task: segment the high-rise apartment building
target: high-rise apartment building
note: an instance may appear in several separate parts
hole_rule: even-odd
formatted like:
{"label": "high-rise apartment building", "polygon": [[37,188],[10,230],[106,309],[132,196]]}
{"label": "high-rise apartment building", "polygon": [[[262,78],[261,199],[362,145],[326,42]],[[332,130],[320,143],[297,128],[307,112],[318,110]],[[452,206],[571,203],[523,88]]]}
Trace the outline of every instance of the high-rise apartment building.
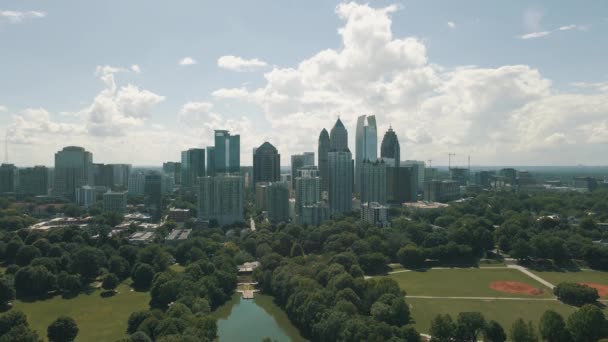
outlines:
{"label": "high-rise apartment building", "polygon": [[319,171],[317,167],[313,166],[299,168],[295,184],[295,212],[297,216],[301,215],[302,210],[302,206],[313,205],[321,200],[321,179],[319,176]]}
{"label": "high-rise apartment building", "polygon": [[206,176],[205,161],[205,149],[193,148],[186,151],[181,151],[181,183],[182,189],[189,190],[195,190],[198,178]]}
{"label": "high-rise apartment building", "polygon": [[270,142],[265,142],[256,149],[253,155],[253,179],[254,183],[263,182],[276,182],[280,180],[280,155],[275,147]]}
{"label": "high-rise apartment building", "polygon": [[18,170],[16,166],[12,164],[2,164],[0,167],[0,193],[13,193],[17,192],[17,188],[19,183],[19,175]]}
{"label": "high-rise apartment building", "polygon": [[386,227],[390,225],[388,217],[388,207],[384,206],[379,203],[375,202],[371,202],[367,203],[362,203],[361,208],[361,221],[380,227]]}
{"label": "high-rise apartment building", "polygon": [[215,174],[228,173],[240,173],[240,135],[230,135],[228,131],[224,130],[215,130],[215,148],[214,152],[215,156]]}
{"label": "high-rise apartment building", "polygon": [[53,195],[63,197],[74,201],[76,194],[76,189],[86,185],[94,185],[93,172],[93,158],[92,154],[81,147],[73,146],[68,146],[55,154],[54,182]]}
{"label": "high-rise apartment building", "polygon": [[292,189],[295,189],[295,179],[297,176],[298,170],[303,167],[310,166],[314,166],[314,152],[304,152],[306,153],[291,156],[291,185]]}
{"label": "high-rise apartment building", "polygon": [[381,146],[381,157],[387,164],[387,166],[400,167],[400,145],[396,134],[390,126],[389,129],[385,134],[382,141]]}
{"label": "high-rise apartment building", "polygon": [[328,163],[328,155],[330,148],[330,138],[328,133],[325,127],[321,132],[319,136],[318,143],[318,161],[319,171],[321,179],[321,191],[328,191],[329,178]]}
{"label": "high-rise apartment building", "polygon": [[381,160],[372,162],[364,160],[360,166],[361,179],[360,188],[360,195],[361,203],[376,202],[383,205],[387,203],[387,168],[385,163]]}
{"label": "high-rise apartment building", "polygon": [[355,158],[355,192],[361,193],[362,176],[361,172],[362,166],[364,161],[377,161],[377,133],[376,120],[374,115],[368,116],[362,115],[359,116],[357,121],[355,141],[356,145]]}
{"label": "high-rise apartment building", "polygon": [[47,167],[43,166],[36,166],[34,167],[26,168],[19,170],[19,180],[18,193],[22,195],[26,195],[41,196],[48,194],[49,184],[49,173]]}
{"label": "high-rise apartment building", "polygon": [[200,220],[207,221],[215,220],[220,225],[227,225],[239,222],[243,222],[243,205],[244,200],[243,185],[243,178],[240,176],[224,174],[213,177],[204,177],[200,179],[199,186],[199,201],[198,216]]}

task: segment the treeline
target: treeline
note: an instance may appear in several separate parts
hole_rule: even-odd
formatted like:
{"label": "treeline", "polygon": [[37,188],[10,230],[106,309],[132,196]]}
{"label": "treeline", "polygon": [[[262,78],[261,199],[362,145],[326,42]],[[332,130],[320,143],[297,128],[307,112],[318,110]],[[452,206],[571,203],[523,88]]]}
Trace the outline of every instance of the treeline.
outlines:
{"label": "treeline", "polygon": [[131,336],[124,341],[140,341],[148,339],[154,341],[212,341],[216,338],[217,328],[215,320],[209,316],[211,312],[231,298],[236,287],[236,265],[234,261],[234,249],[224,248],[222,244],[207,238],[196,238],[182,243],[172,250],[176,259],[186,266],[184,272],[177,272],[169,270],[157,273],[153,279],[150,291],[151,297],[151,310],[135,312],[129,317],[127,333]]}
{"label": "treeline", "polygon": [[[6,268],[4,275],[0,279],[0,302],[4,305],[16,298],[31,300],[44,300],[56,295],[72,297],[89,288],[94,281],[101,281],[102,287],[111,293],[120,283],[131,278],[130,284],[138,291],[150,291],[151,299],[150,304],[151,310],[134,313],[129,322],[129,334],[135,335],[126,340],[162,341],[177,340],[205,341],[214,339],[217,331],[215,320],[208,314],[230,298],[236,286],[235,250],[223,246],[223,231],[209,230],[199,233],[200,236],[174,246],[153,244],[144,246],[130,245],[125,237],[107,235],[107,226],[100,225],[100,230],[91,232],[77,227],[55,228],[48,231],[26,230],[0,231],[0,259]],[[20,328],[6,336],[30,336],[26,324],[19,324]],[[184,272],[177,273],[168,269],[176,261],[185,266]],[[22,340],[11,337],[7,341]]]}
{"label": "treeline", "polygon": [[[548,310],[540,318],[537,329],[533,322],[526,322],[520,318],[511,325],[508,335],[508,340],[515,342],[536,342],[540,340],[554,342],[595,342],[604,337],[608,336],[608,328],[606,319],[600,308],[596,305],[586,304],[570,315],[566,321],[557,311]],[[480,340],[492,342],[502,342],[507,341],[507,334],[501,325],[494,321],[487,322],[482,314],[478,312],[461,312],[455,321],[449,314],[438,315],[431,322],[430,333],[432,342],[450,342],[454,341],[473,342]]]}
{"label": "treeline", "polygon": [[254,271],[254,277],[264,292],[272,294],[277,304],[284,309],[291,321],[305,337],[315,341],[387,341],[391,340],[420,341],[419,335],[411,325],[409,308],[404,299],[404,294],[395,281],[387,278],[364,280],[362,271],[353,252],[336,254],[328,260],[322,257],[311,256],[288,259],[272,252],[260,258],[262,266]]}

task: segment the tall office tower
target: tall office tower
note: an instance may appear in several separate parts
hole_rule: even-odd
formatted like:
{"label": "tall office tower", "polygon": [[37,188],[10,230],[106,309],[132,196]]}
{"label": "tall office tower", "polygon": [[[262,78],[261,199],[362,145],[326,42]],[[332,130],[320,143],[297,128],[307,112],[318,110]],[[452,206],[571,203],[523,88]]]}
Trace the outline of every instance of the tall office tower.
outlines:
{"label": "tall office tower", "polygon": [[329,201],[329,206],[332,214],[341,213],[343,214],[351,212],[352,208],[353,178],[353,171],[352,154],[347,150],[345,151],[331,151],[328,153],[329,169],[329,189],[328,193]]}
{"label": "tall office tower", "polygon": [[15,193],[17,190],[19,176],[17,167],[12,164],[2,164],[0,167],[0,193]]}
{"label": "tall office tower", "polygon": [[289,213],[290,209],[289,202],[289,192],[288,187],[286,183],[278,182],[273,182],[268,185],[267,192],[267,211],[268,219],[271,223],[275,223],[286,222],[289,220]]}
{"label": "tall office tower", "polygon": [[328,191],[328,154],[330,147],[330,140],[329,135],[325,127],[321,132],[319,136],[318,143],[318,161],[319,171],[321,179],[321,191]]}
{"label": "tall office tower", "polygon": [[101,186],[110,189],[113,187],[114,183],[113,177],[114,175],[114,171],[112,165],[108,164],[101,164],[97,163],[93,165],[93,170],[94,186]]}
{"label": "tall office tower", "polygon": [[309,167],[304,167],[298,170],[298,176],[296,177],[295,188],[295,212],[297,216],[301,215],[302,207],[308,205],[313,205],[321,200],[321,179],[319,176],[319,171],[317,167],[313,166],[307,166]]}
{"label": "tall office tower", "polygon": [[270,142],[264,142],[261,146],[256,149],[253,156],[253,179],[254,183],[261,182],[276,182],[280,180],[280,155],[275,147]]}
{"label": "tall office tower", "polygon": [[128,188],[128,181],[132,166],[129,164],[110,164],[113,169],[113,187],[118,189],[124,190]]}
{"label": "tall office tower", "polygon": [[105,212],[112,212],[122,214],[126,213],[127,203],[127,192],[115,192],[109,191],[103,194],[103,208]]}
{"label": "tall office tower", "polygon": [[128,195],[140,196],[144,195],[145,189],[145,173],[141,171],[137,171],[130,174],[129,178],[128,187]]}
{"label": "tall office tower", "polygon": [[348,150],[348,133],[341,120],[338,117],[338,119],[333,127],[330,132],[330,151],[343,151]]}
{"label": "tall office tower", "polygon": [[[377,130],[375,116],[373,115],[370,116],[362,115],[358,117],[356,131],[355,172],[355,191],[359,193],[361,192],[361,185],[362,181],[361,176],[361,168],[364,161],[377,161]],[[365,124],[367,118],[367,125]]]}
{"label": "tall office tower", "polygon": [[410,167],[414,167],[417,174],[417,191],[419,192],[423,191],[425,175],[425,161],[407,160],[405,161],[400,163],[400,166]]}
{"label": "tall office tower", "polygon": [[29,195],[40,196],[48,194],[49,183],[48,181],[49,175],[48,169],[44,166],[36,166],[32,168],[26,168],[19,170],[19,178],[18,193],[22,195]]}
{"label": "tall office tower", "polygon": [[93,158],[92,154],[81,147],[73,146],[68,146],[55,154],[54,182],[53,193],[55,196],[64,197],[71,200],[75,200],[76,189],[85,185],[93,185]]}
{"label": "tall office tower", "polygon": [[213,146],[208,146],[207,149],[207,170],[206,175],[209,176],[214,176],[216,175],[215,170],[216,170],[215,161],[215,147]]}
{"label": "tall office tower", "polygon": [[302,154],[304,158],[304,166],[314,166],[315,164],[315,153],[313,152],[305,152]]}
{"label": "tall office tower", "polygon": [[392,206],[400,206],[406,202],[417,202],[417,173],[414,167],[393,167],[389,166],[387,169],[387,202]]}
{"label": "tall office tower", "polygon": [[215,130],[215,174],[224,173],[236,173],[240,172],[240,135],[231,136],[227,130]]}
{"label": "tall office tower", "polygon": [[198,178],[206,176],[205,163],[205,149],[194,148],[181,152],[181,173],[182,189],[189,190],[195,190]]}
{"label": "tall office tower", "polygon": [[83,207],[88,208],[94,204],[96,200],[96,195],[95,188],[86,184],[85,186],[80,187],[75,190],[75,200],[76,204]]}
{"label": "tall office tower", "polygon": [[209,221],[215,220],[220,225],[227,225],[239,222],[243,222],[243,204],[244,200],[243,183],[243,178],[239,176],[225,174],[212,177],[205,177],[201,178],[198,186],[199,190],[199,195],[198,216],[200,220]]}
{"label": "tall office tower", "polygon": [[305,158],[303,154],[299,154],[297,155],[292,155],[291,158],[291,185],[292,189],[295,189],[295,179],[297,176],[297,170],[305,166]]}
{"label": "tall office tower", "polygon": [[385,163],[381,160],[372,162],[364,160],[360,169],[361,174],[360,195],[361,203],[377,202],[382,205],[387,204],[387,168]]}
{"label": "tall office tower", "polygon": [[398,139],[396,134],[390,126],[389,129],[385,134],[382,141],[381,146],[381,158],[387,163],[387,167],[388,166],[400,167],[400,147]]}
{"label": "tall office tower", "polygon": [[181,162],[167,162],[163,163],[163,170],[164,174],[169,176],[173,176],[175,184],[177,185],[181,185]]}
{"label": "tall office tower", "polygon": [[163,208],[162,205],[162,176],[158,173],[154,172],[146,175],[145,174],[144,196],[144,203],[153,220],[159,220],[161,216]]}

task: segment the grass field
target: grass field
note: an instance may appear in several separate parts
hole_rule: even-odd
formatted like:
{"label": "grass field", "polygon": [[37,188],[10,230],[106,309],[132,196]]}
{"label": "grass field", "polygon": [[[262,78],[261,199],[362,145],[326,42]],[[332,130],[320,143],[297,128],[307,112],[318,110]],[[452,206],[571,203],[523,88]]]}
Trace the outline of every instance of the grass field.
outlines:
{"label": "grass field", "polygon": [[149,292],[134,292],[127,284],[121,284],[117,289],[118,293],[113,296],[105,298],[101,297],[102,290],[96,290],[88,294],[82,294],[70,299],[64,299],[60,296],[56,296],[51,299],[32,302],[14,301],[13,309],[23,311],[27,316],[30,326],[39,333],[39,337],[46,339],[46,330],[49,324],[61,315],[66,315],[75,319],[80,329],[76,341],[116,341],[126,335],[127,321],[130,314],[135,311],[147,309],[150,298]]}
{"label": "grass field", "polygon": [[[553,296],[551,290],[520,272],[520,271],[506,268],[492,269],[482,268],[484,269],[433,269],[423,272],[414,271],[391,274],[387,276],[397,281],[402,289],[409,295],[436,296],[477,297],[534,297],[549,298]],[[543,294],[536,296],[531,296],[524,294],[513,294],[497,291],[490,288],[489,284],[494,281],[512,281],[524,283],[543,290]]]}
{"label": "grass field", "polygon": [[455,321],[459,312],[481,312],[487,321],[494,320],[501,324],[508,334],[510,327],[517,318],[522,318],[527,321],[532,321],[536,327],[543,313],[547,310],[551,309],[560,313],[565,318],[577,309],[557,301],[523,301],[501,300],[490,301],[478,300],[427,299],[406,298],[407,303],[410,305],[416,328],[420,333],[428,333],[431,320],[439,314],[450,314]]}
{"label": "grass field", "polygon": [[588,282],[600,284],[604,285],[608,285],[608,272],[604,272],[591,270],[585,270],[581,271],[573,272],[535,271],[532,272],[553,284],[556,285],[562,282],[573,282],[577,283]]}

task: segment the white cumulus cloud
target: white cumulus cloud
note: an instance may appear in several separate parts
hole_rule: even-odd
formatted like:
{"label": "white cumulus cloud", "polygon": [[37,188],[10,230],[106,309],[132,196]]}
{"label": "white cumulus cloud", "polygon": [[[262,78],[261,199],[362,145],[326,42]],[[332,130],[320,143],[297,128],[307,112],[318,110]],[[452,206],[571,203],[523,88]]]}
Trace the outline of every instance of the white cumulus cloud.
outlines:
{"label": "white cumulus cloud", "polygon": [[266,67],[268,64],[265,62],[256,58],[250,59],[245,59],[237,56],[227,55],[219,58],[217,62],[218,66],[225,69],[236,71],[252,71],[260,69]]}
{"label": "white cumulus cloud", "polygon": [[44,18],[48,15],[45,12],[37,11],[18,11],[4,10],[0,10],[0,20],[4,19],[10,23],[20,23],[28,19]]}
{"label": "white cumulus cloud", "polygon": [[452,29],[455,28],[456,28],[456,26],[455,22],[451,21],[448,21],[447,24],[448,27]]}
{"label": "white cumulus cloud", "polygon": [[197,64],[197,61],[191,57],[184,57],[177,63],[181,66],[189,66]]}

